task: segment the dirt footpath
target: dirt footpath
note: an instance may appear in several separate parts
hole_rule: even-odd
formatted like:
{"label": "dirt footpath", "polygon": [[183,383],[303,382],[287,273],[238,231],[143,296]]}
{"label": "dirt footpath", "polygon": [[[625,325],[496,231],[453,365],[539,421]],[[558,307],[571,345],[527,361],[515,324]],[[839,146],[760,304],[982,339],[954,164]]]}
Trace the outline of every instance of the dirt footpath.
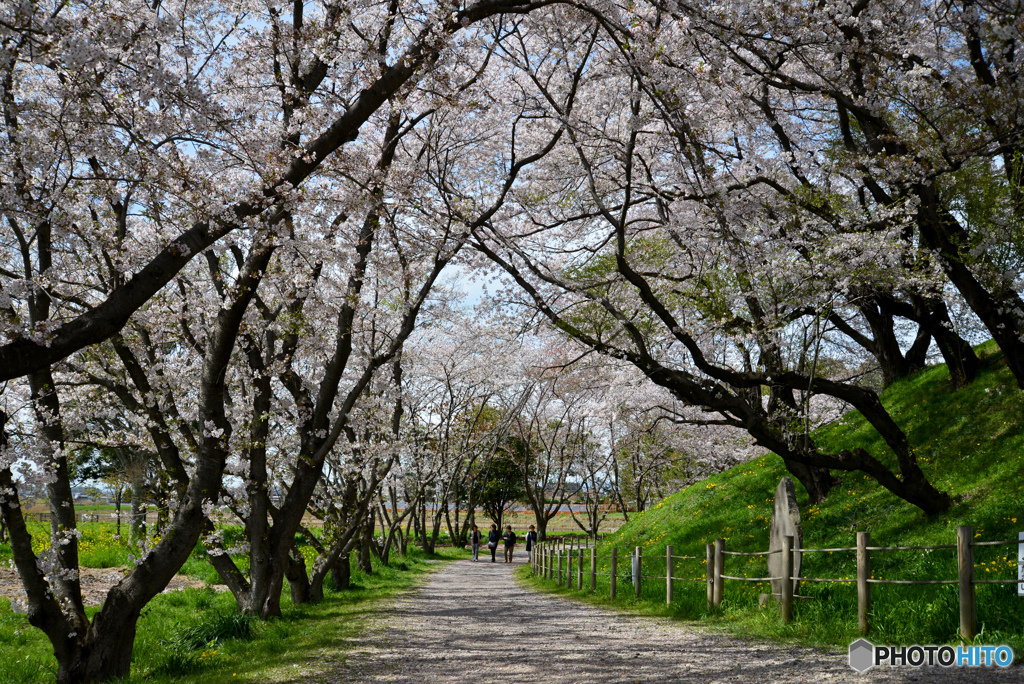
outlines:
{"label": "dirt footpath", "polygon": [[[420,590],[402,597],[379,615],[351,654],[347,654],[346,665],[304,681],[352,683],[361,682],[390,682],[414,684],[543,682],[547,684],[666,682],[769,684],[780,682],[913,682],[963,684],[1024,682],[1024,668],[1013,667],[1006,671],[954,669],[948,672],[902,669],[873,670],[861,676],[848,667],[846,656],[705,634],[696,629],[666,620],[625,616],[521,588],[511,576],[512,566],[488,561],[458,561],[437,572]],[[526,562],[525,552],[518,551],[519,562]]]}

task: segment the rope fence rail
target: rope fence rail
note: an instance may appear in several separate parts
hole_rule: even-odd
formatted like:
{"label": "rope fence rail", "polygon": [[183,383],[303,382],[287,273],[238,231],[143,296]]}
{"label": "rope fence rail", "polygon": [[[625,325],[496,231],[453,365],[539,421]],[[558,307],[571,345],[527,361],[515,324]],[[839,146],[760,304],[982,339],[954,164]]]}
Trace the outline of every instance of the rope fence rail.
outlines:
{"label": "rope fence rail", "polygon": [[890,580],[869,578],[866,581],[871,584],[915,585],[931,585],[954,584],[958,584],[960,580]]}
{"label": "rope fence rail", "polygon": [[[898,546],[876,547],[866,547],[866,550],[871,551],[894,551],[917,550],[929,550],[954,549],[959,546],[956,544],[944,544],[942,545],[914,546]],[[976,546],[979,544],[971,544]]]}
{"label": "rope fence rail", "polygon": [[723,550],[722,553],[726,555],[739,556],[759,556],[770,555],[778,553],[781,553],[781,549],[772,550],[759,552],[747,552],[729,551]]}
{"label": "rope fence rail", "polygon": [[776,581],[780,581],[784,578],[780,577],[745,577],[725,575],[718,575],[723,579],[728,579],[742,581],[759,582]]}
{"label": "rope fence rail", "polygon": [[[574,547],[571,540],[567,546],[565,540],[540,542],[532,549],[530,563],[534,574],[572,588],[574,573],[578,590],[584,588],[584,575],[588,575],[590,591],[597,591],[597,577],[608,578],[609,597],[615,599],[620,581],[632,585],[636,598],[640,596],[645,581],[665,581],[666,604],[673,602],[673,585],[677,582],[705,582],[709,607],[719,607],[722,603],[725,580],[756,583],[777,582],[773,594],[781,605],[784,622],[792,621],[793,598],[811,598],[795,595],[795,585],[800,582],[857,584],[858,626],[861,635],[870,633],[871,585],[958,585],[961,636],[970,642],[977,634],[975,585],[1024,584],[1024,577],[1013,579],[975,579],[974,547],[1024,545],[1024,532],[1020,540],[974,541],[973,526],[958,526],[956,544],[898,546],[871,546],[869,532],[856,532],[856,547],[812,548],[796,547],[793,537],[783,537],[783,548],[754,552],[726,550],[724,538],[706,545],[706,556],[675,555],[672,546],[666,546],[664,554],[645,557],[642,546],[621,554],[614,546],[608,554],[597,555],[597,546]],[[957,579],[891,579],[871,576],[871,560],[872,552],[930,551],[956,549]],[[856,578],[800,577],[794,570],[799,553],[856,552]],[[724,574],[725,556],[748,557],[770,556],[782,553],[782,567],[779,576],[751,577]],[[704,577],[681,577],[674,574],[674,561],[699,561],[707,567]],[[643,566],[653,563],[665,563],[665,574],[643,574]],[[608,561],[607,571],[598,572],[598,561]]]}

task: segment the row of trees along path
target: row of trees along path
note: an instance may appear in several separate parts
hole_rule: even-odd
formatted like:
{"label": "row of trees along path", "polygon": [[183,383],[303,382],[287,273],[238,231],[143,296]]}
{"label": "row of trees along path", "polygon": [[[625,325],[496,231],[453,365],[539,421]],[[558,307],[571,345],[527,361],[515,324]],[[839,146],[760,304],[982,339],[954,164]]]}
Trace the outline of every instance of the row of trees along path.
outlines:
{"label": "row of trees along path", "polygon": [[[331,672],[312,675],[305,681],[358,682],[576,682],[746,682],[860,682],[866,679],[849,668],[846,655],[744,640],[710,633],[666,619],[626,616],[524,588],[511,576],[515,567],[528,561],[525,551],[518,550],[515,564],[457,561],[434,573],[423,587],[375,614],[373,627],[365,632],[351,657]],[[869,674],[872,682],[1008,682],[1020,674],[982,670],[946,672],[935,669],[874,669]]]}

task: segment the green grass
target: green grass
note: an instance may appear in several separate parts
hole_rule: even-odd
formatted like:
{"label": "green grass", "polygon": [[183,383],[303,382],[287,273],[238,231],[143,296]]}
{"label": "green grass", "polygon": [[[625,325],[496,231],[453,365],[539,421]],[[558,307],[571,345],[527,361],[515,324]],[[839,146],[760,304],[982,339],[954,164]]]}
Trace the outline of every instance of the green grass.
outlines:
{"label": "green grass", "polygon": [[[115,522],[79,522],[76,527],[82,536],[79,540],[79,552],[80,564],[85,567],[102,568],[127,566],[132,551],[127,538],[129,525],[122,523],[122,535],[117,539]],[[26,525],[32,538],[33,551],[37,554],[50,546],[50,522],[27,521]],[[0,544],[0,563],[8,564],[12,557],[10,543]]]}
{"label": "green grass", "polygon": [[[353,638],[365,628],[365,619],[385,598],[410,588],[439,566],[425,563],[426,558],[419,549],[411,548],[408,557],[395,557],[390,567],[376,564],[374,574],[367,575],[353,568],[352,589],[340,593],[329,589],[323,602],[293,606],[285,589],[282,618],[264,622],[238,615],[232,594],[205,589],[191,589],[159,595],[146,607],[139,622],[129,682],[202,682],[206,683],[283,681],[294,679],[297,673],[319,672],[343,662]],[[41,632],[30,626],[24,616],[12,612],[7,601],[0,598],[0,684],[52,682],[56,670],[50,645]],[[467,556],[462,550],[442,549],[431,559],[448,560]]]}
{"label": "green grass", "polygon": [[[925,473],[937,487],[956,496],[956,504],[945,513],[930,518],[859,473],[837,473],[842,481],[821,505],[808,506],[806,491],[797,483],[806,548],[854,547],[856,531],[869,531],[873,545],[930,545],[955,543],[957,524],[972,524],[979,540],[1013,540],[1024,527],[1024,393],[1018,390],[991,342],[978,349],[986,364],[976,383],[954,393],[945,366],[932,367],[887,389],[881,400],[907,434]],[[664,500],[603,540],[599,555],[618,547],[620,576],[628,571],[628,554],[637,546],[643,547],[645,574],[665,575],[665,545],[673,544],[675,554],[697,556],[696,560],[676,561],[675,576],[705,576],[705,545],[720,536],[733,551],[767,550],[774,489],[786,472],[780,457],[768,455],[702,481]],[[607,601],[608,578],[602,578],[595,594],[583,593],[586,599],[641,612],[698,621],[737,634],[818,646],[845,648],[857,636],[855,584],[803,583],[801,593],[815,600],[796,602],[794,622],[784,625],[776,608],[758,609],[758,594],[769,591],[768,585],[725,581],[723,606],[709,612],[704,582],[677,582],[673,606],[665,606],[664,580],[646,580],[640,599],[634,598],[632,586],[620,581],[617,602]],[[873,586],[872,639],[877,643],[954,643],[957,639],[959,620],[956,586]],[[977,586],[979,644],[1009,644],[1024,655],[1024,598],[1016,597],[1016,584]],[[872,574],[885,579],[956,579],[956,549],[872,553]],[[895,469],[895,457],[856,411],[817,432],[816,438],[824,450],[864,447]],[[1016,545],[975,548],[977,579],[1013,579],[1016,575]],[[809,577],[855,578],[854,553],[804,554],[802,575]],[[767,576],[764,558],[726,557],[726,575]],[[599,572],[608,573],[608,560],[599,561]]]}

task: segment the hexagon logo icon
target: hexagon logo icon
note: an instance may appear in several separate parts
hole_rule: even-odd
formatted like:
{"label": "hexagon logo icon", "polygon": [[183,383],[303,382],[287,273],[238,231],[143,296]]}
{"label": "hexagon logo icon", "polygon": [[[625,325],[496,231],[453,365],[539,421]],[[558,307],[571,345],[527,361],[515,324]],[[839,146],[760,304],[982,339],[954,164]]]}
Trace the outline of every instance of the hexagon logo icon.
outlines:
{"label": "hexagon logo icon", "polygon": [[874,664],[874,647],[872,643],[864,639],[860,639],[849,645],[849,664],[851,668],[860,673],[867,672]]}

